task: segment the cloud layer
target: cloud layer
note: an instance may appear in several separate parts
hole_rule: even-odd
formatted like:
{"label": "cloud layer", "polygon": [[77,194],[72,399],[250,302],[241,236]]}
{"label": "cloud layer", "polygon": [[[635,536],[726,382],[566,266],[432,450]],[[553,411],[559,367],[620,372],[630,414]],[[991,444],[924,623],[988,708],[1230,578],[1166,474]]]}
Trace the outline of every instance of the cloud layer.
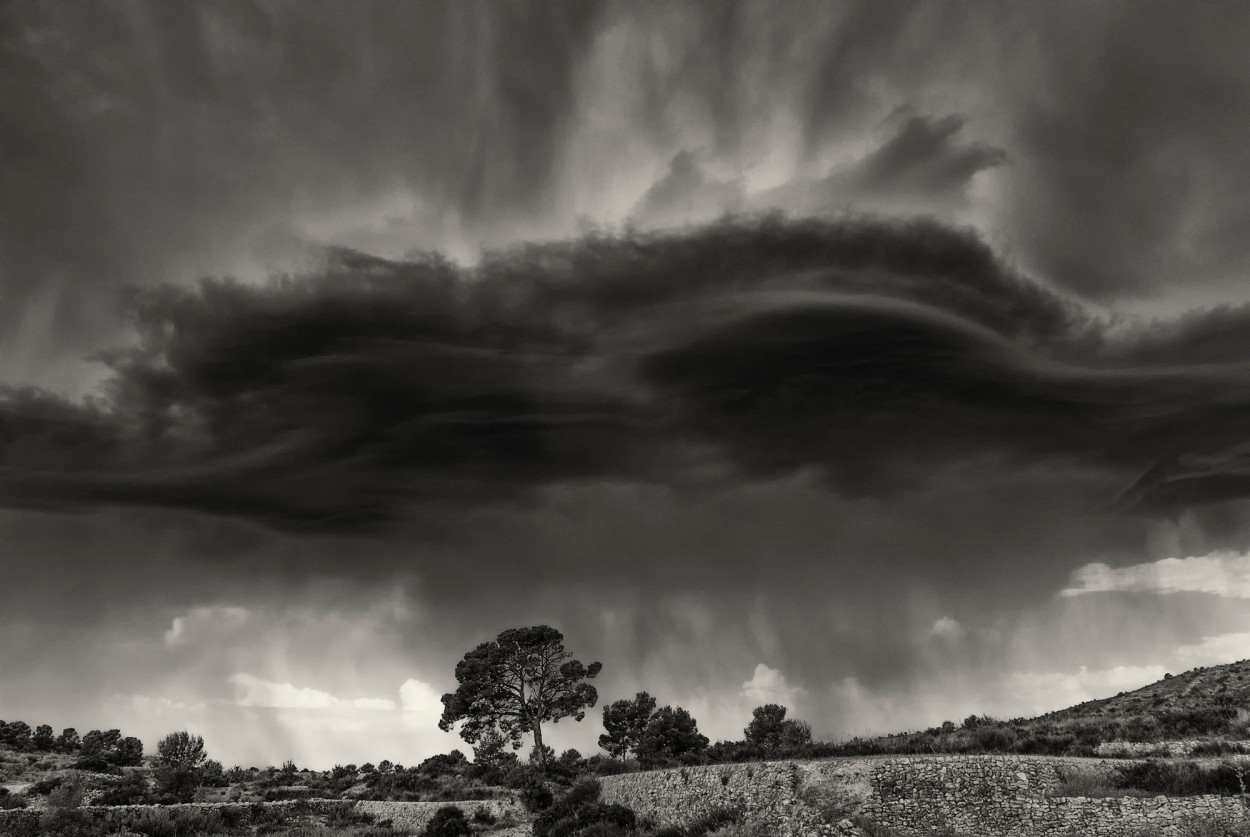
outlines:
{"label": "cloud layer", "polygon": [[[926,221],[792,221],[729,221],[680,233],[604,236],[500,251],[472,270],[432,257],[400,262],[339,250],[314,274],[251,286],[209,279],[189,291],[168,286],[137,294],[131,307],[139,345],[101,355],[110,370],[104,397],[79,404],[33,389],[9,389],[0,403],[0,502],[11,507],[62,509],[142,505],[237,517],[295,531],[360,531],[403,518],[411,507],[490,502],[565,481],[641,481],[673,486],[782,476],[813,469],[842,494],[886,496],[957,463],[984,455],[1022,464],[1057,458],[1089,461],[1124,479],[1121,506],[1164,513],[1248,494],[1243,414],[1250,405],[1250,346],[1231,327],[1250,318],[1245,308],[1195,316],[1147,336],[1119,332],[1004,266],[974,234]],[[1220,344],[1193,338],[1219,330]]]}

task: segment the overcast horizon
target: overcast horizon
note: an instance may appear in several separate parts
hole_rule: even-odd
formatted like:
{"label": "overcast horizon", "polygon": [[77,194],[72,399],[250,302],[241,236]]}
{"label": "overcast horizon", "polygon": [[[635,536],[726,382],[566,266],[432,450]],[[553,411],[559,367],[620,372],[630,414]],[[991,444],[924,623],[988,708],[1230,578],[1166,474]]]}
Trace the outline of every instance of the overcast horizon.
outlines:
{"label": "overcast horizon", "polygon": [[151,753],[162,734],[186,727],[225,765],[406,763],[468,745],[436,726],[460,656],[507,628],[549,623],[578,660],[603,662],[597,708],[543,731],[548,744],[596,753],[602,705],[642,690],[691,712],[710,739],[739,739],[755,705],[782,702],[823,740],[915,729],[976,714],[1027,716],[1144,685],[1170,672],[1250,658],[1250,49],[1250,5],[1230,3],[292,2],[55,4],[17,1],[0,10],[0,719],[136,734]]}

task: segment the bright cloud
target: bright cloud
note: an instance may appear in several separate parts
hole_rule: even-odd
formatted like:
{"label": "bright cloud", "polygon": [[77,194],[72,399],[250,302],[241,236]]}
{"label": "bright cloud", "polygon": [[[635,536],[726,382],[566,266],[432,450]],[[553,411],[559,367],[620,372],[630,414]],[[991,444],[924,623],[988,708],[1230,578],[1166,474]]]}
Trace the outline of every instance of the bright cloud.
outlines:
{"label": "bright cloud", "polygon": [[440,694],[430,684],[414,679],[407,679],[399,689],[401,707],[407,713],[411,713],[424,717],[441,717],[443,707]]}
{"label": "bright cloud", "polygon": [[236,701],[240,706],[301,709],[330,709],[347,708],[369,710],[389,710],[395,708],[395,702],[389,699],[369,698],[343,699],[326,692],[306,687],[297,687],[288,683],[274,683],[243,673],[237,673],[228,678],[236,690]]}
{"label": "bright cloud", "polygon": [[1250,658],[1250,632],[1240,632],[1205,637],[1198,643],[1182,646],[1177,649],[1176,655],[1178,662],[1187,668],[1203,665],[1217,665]]}
{"label": "bright cloud", "polygon": [[1162,678],[1167,671],[1162,665],[1144,666],[1119,666],[1109,669],[1092,671],[1083,666],[1077,672],[1013,672],[1006,677],[1004,686],[1007,704],[1019,708],[1024,713],[1038,714],[1063,708],[1094,699],[1106,698],[1119,692],[1136,689]]}
{"label": "bright cloud", "polygon": [[760,662],[755,669],[752,679],[742,684],[742,695],[759,704],[772,703],[788,704],[797,696],[806,692],[802,688],[789,686],[783,673]]}
{"label": "bright cloud", "polygon": [[1250,599],[1250,553],[1237,553],[1229,551],[1217,551],[1204,556],[1182,558],[1171,558],[1114,569],[1103,563],[1086,564],[1073,574],[1073,586],[1061,591],[1060,596],[1071,596],[1099,592],[1147,592],[1163,594],[1181,592],[1195,592],[1212,594],[1228,598]]}
{"label": "bright cloud", "polygon": [[943,639],[956,640],[962,638],[965,632],[963,625],[958,621],[950,617],[944,616],[936,621],[931,628],[929,632],[930,636]]}

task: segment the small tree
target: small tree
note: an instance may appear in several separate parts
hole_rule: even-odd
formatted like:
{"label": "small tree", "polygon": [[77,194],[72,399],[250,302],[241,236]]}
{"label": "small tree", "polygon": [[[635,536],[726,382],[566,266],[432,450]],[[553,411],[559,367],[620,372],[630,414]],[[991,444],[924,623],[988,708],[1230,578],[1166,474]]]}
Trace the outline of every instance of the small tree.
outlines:
{"label": "small tree", "polygon": [[35,750],[46,752],[52,751],[55,747],[56,739],[51,726],[46,724],[42,724],[37,726],[36,730],[32,737],[32,744]]}
{"label": "small tree", "polygon": [[168,734],[157,744],[157,761],[161,766],[181,768],[198,769],[207,759],[202,737],[189,734],[186,729]]}
{"label": "small tree", "polygon": [[658,709],[649,720],[637,749],[638,758],[646,765],[654,765],[705,751],[709,743],[708,738],[698,732],[697,723],[687,710],[677,707],[664,706]]}
{"label": "small tree", "polygon": [[812,734],[810,725],[805,721],[794,719],[783,721],[781,733],[781,746],[786,747],[802,746],[811,742]]}
{"label": "small tree", "polygon": [[75,728],[65,728],[56,741],[57,749],[65,753],[69,753],[76,752],[80,749],[81,743],[80,737]]}
{"label": "small tree", "polygon": [[0,723],[0,742],[6,743],[18,750],[28,750],[31,746],[32,733],[28,723],[21,721],[14,721],[6,724]]}
{"label": "small tree", "polygon": [[633,700],[617,700],[603,708],[603,725],[607,732],[599,737],[598,744],[611,755],[624,759],[629,752],[636,751],[646,727],[656,707],[656,700],[645,691],[636,694]]}
{"label": "small tree", "polygon": [[597,702],[597,690],[584,680],[595,678],[603,666],[598,661],[587,666],[574,659],[564,647],[562,633],[548,626],[540,626],[505,630],[494,641],[483,643],[464,655],[454,672],[459,685],[456,691],[442,696],[444,711],[438,727],[446,732],[462,721],[459,733],[467,743],[476,744],[489,730],[497,728],[517,750],[525,733],[531,733],[543,767],[546,763],[541,728],[543,722],[556,723],[567,716],[581,722],[587,709]]}
{"label": "small tree", "polygon": [[744,730],[744,737],[748,743],[767,749],[775,748],[780,745],[787,712],[787,708],[778,704],[771,703],[754,708],[752,721]]}
{"label": "small tree", "polygon": [[141,764],[143,753],[143,744],[138,738],[131,736],[121,738],[112,757],[113,763],[119,766],[137,766]]}
{"label": "small tree", "polygon": [[471,827],[463,812],[459,807],[450,805],[439,808],[421,833],[421,837],[466,837],[472,833]]}
{"label": "small tree", "polygon": [[474,763],[489,770],[502,771],[517,764],[519,760],[517,754],[506,749],[508,739],[494,727],[481,734],[478,742],[474,748]]}
{"label": "small tree", "polygon": [[160,792],[180,802],[191,801],[202,780],[202,771],[207,759],[203,739],[184,730],[168,734],[157,744],[157,785]]}

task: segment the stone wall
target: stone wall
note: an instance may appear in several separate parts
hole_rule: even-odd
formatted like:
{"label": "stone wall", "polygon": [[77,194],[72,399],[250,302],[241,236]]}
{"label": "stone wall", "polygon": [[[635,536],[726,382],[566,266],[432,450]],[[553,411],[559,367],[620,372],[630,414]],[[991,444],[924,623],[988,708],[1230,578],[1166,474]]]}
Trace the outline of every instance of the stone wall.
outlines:
{"label": "stone wall", "polygon": [[[484,808],[500,820],[508,816],[521,821],[528,817],[523,807],[513,799],[497,799],[451,802],[385,802],[312,799],[308,800],[261,803],[191,803],[176,805],[83,806],[77,810],[91,822],[112,826],[149,816],[158,811],[193,810],[231,814],[241,822],[250,822],[256,806],[269,810],[286,808],[312,814],[323,814],[349,806],[357,811],[370,814],[379,822],[390,820],[397,833],[415,833],[423,829],[439,808],[449,805],[459,807],[470,819],[477,808]],[[40,809],[19,809],[0,812],[0,836],[15,833],[33,833],[45,811]]]}
{"label": "stone wall", "polygon": [[1165,834],[1183,834],[1203,821],[1230,826],[1250,824],[1247,808],[1240,799],[1221,796],[1087,799],[1082,797],[1051,797],[1062,782],[1064,771],[1112,772],[1117,762],[1106,760],[997,756],[953,758],[893,758],[880,760],[872,770],[873,793],[861,812],[873,820],[908,833],[941,830],[1006,837],[1034,837],[1038,835],[1132,835],[1148,827]]}
{"label": "stone wall", "polygon": [[[267,809],[284,809],[299,810],[316,814],[324,814],[348,804],[338,800],[308,800],[265,803],[190,803],[167,805],[137,805],[105,806],[85,805],[72,810],[93,824],[107,824],[112,825],[149,816],[158,811],[217,812],[250,824],[255,806],[262,806]],[[0,811],[0,835],[18,832],[24,827],[30,828],[36,826],[44,815],[53,813],[45,808],[29,808]]]}
{"label": "stone wall", "polygon": [[519,803],[511,799],[491,799],[487,800],[452,802],[414,802],[362,801],[355,803],[355,810],[372,815],[376,822],[390,821],[396,831],[416,833],[423,829],[438,809],[450,805],[459,807],[470,820],[477,809],[485,809],[497,819],[511,818],[517,821],[529,820],[529,815]]}
{"label": "stone wall", "polygon": [[796,805],[798,770],[796,762],[767,762],[736,765],[702,766],[602,777],[601,801],[626,805],[640,815],[652,817],[664,824],[687,825],[717,809],[732,808],[743,810],[749,818],[765,825],[770,834],[790,834],[787,826]]}
{"label": "stone wall", "polygon": [[718,807],[736,807],[778,837],[804,837],[851,832],[851,820],[860,816],[908,835],[950,831],[986,837],[1068,837],[1073,834],[1127,837],[1147,828],[1168,835],[1183,835],[1207,822],[1231,826],[1250,826],[1250,813],[1240,799],[1216,796],[1094,799],[1051,796],[1063,782],[1064,771],[1111,772],[1117,763],[1107,760],[1014,756],[910,756],[710,766],[602,778],[604,801],[624,804],[662,823],[684,825]]}

